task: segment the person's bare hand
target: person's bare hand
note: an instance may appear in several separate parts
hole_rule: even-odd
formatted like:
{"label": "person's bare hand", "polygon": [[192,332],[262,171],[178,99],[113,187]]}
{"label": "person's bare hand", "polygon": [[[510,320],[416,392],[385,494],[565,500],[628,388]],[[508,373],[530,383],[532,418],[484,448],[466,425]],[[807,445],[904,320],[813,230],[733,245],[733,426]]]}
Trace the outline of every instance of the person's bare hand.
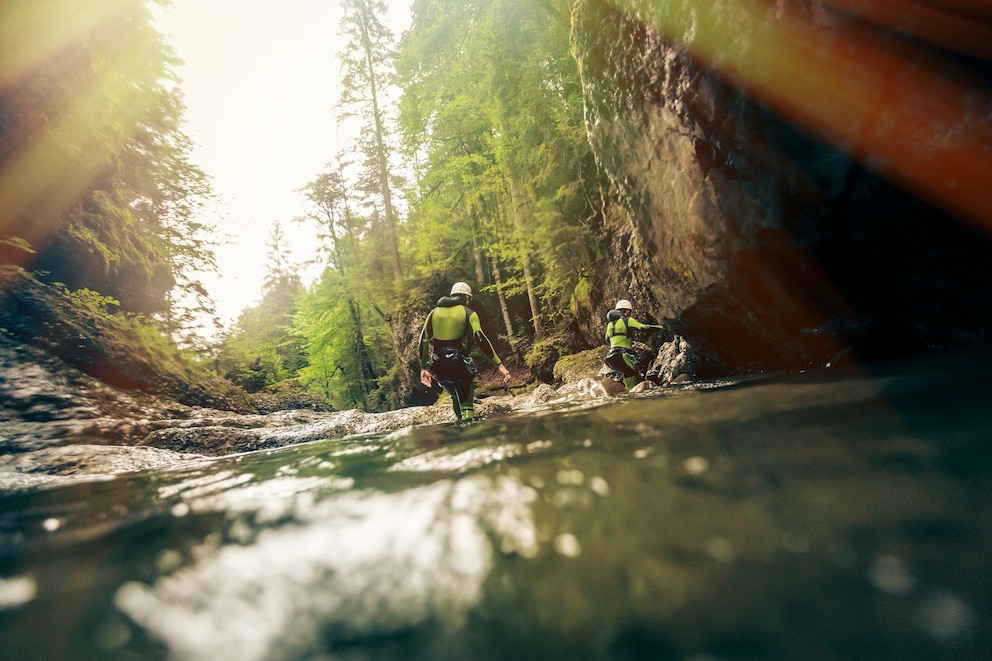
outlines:
{"label": "person's bare hand", "polygon": [[509,372],[505,365],[501,364],[498,367],[498,368],[503,377],[503,382],[508,383],[511,377]]}
{"label": "person's bare hand", "polygon": [[433,388],[432,376],[429,370],[421,369],[420,375],[420,379],[423,385],[429,388]]}

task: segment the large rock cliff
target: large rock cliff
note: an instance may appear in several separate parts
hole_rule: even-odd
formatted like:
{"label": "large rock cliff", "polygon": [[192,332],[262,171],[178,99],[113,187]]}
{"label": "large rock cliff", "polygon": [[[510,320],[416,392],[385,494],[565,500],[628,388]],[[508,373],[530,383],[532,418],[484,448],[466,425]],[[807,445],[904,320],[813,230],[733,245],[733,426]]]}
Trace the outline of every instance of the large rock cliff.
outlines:
{"label": "large rock cliff", "polygon": [[795,369],[826,364],[840,356],[868,360],[940,347],[987,342],[992,290],[984,263],[992,252],[992,103],[989,48],[979,38],[990,31],[990,21],[938,9],[932,10],[958,27],[958,38],[949,38],[911,16],[854,15],[814,0],[693,2],[616,2],[577,0],[573,5],[573,46],[582,74],[588,134],[598,160],[621,200],[606,219],[614,261],[604,286],[605,299],[634,298],[640,319],[660,319],[699,348],[713,374],[758,369]]}

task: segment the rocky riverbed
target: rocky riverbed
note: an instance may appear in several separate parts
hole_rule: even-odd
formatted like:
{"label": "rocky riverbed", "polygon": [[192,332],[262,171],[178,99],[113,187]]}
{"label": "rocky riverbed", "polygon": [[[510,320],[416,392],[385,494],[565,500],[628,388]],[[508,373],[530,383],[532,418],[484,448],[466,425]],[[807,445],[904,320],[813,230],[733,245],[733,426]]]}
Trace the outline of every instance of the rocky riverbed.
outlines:
{"label": "rocky riverbed", "polygon": [[[36,482],[0,492],[0,658],[25,661],[135,659],[248,660],[363,659],[378,661],[569,659],[584,661],[671,659],[953,660],[986,658],[992,639],[987,562],[992,544],[987,416],[989,356],[935,354],[913,363],[699,382],[614,397],[596,377],[575,378],[598,363],[593,351],[558,365],[562,383],[480,397],[481,421],[458,427],[444,405],[384,414],[298,411],[248,416],[205,410],[144,412],[149,431],[131,446],[55,444],[9,455],[3,476]],[[257,451],[233,451],[248,443],[269,444]]]}
{"label": "rocky riverbed", "polygon": [[[79,478],[98,479],[131,471],[164,467],[194,460],[274,448],[321,439],[349,437],[454,421],[449,402],[444,397],[432,406],[410,407],[382,413],[368,413],[356,410],[328,411],[294,408],[266,413],[248,414],[180,404],[168,399],[111,386],[72,367],[8,342],[0,342],[0,490],[25,489]],[[592,350],[563,359],[556,370],[557,384],[519,384],[513,388],[479,388],[476,413],[482,417],[522,411],[534,411],[559,404],[615,396],[624,389],[604,374],[602,350]],[[658,369],[667,380],[687,377],[677,366],[692,367],[684,341],[668,344],[658,353],[662,361]]]}

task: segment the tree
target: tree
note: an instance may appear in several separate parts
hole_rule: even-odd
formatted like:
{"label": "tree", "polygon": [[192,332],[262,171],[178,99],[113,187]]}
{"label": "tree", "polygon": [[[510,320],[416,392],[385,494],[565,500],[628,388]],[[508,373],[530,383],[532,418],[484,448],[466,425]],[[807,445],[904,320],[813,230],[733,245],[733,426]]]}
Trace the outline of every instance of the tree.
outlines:
{"label": "tree", "polygon": [[[302,191],[314,210],[304,219],[316,220],[322,231],[318,234],[324,251],[329,257],[329,268],[323,274],[316,292],[308,297],[296,325],[296,332],[307,341],[309,364],[302,375],[307,382],[319,384],[325,395],[341,406],[341,398],[368,411],[375,407],[369,396],[376,388],[377,376],[367,342],[361,302],[364,279],[360,246],[363,223],[351,213],[343,171],[339,168],[331,168],[306,185]],[[350,379],[345,385],[339,384],[342,378]]]}
{"label": "tree", "polygon": [[[479,261],[475,255],[486,253],[498,295],[525,293],[534,337],[539,338],[546,332],[542,319],[559,320],[559,311],[581,281],[579,273],[598,261],[597,201],[600,197],[599,180],[584,130],[581,90],[577,67],[568,50],[569,6],[563,1],[537,3],[520,0],[417,0],[413,6],[413,23],[403,42],[397,69],[403,89],[400,118],[409,159],[417,162],[418,186],[411,198],[410,220],[420,239],[416,244],[430,268],[446,268],[453,262]],[[463,244],[452,238],[439,242],[444,233],[473,237],[477,241]],[[513,334],[509,314],[503,314],[508,335]],[[508,278],[501,278],[505,264]]]}
{"label": "tree", "polygon": [[[366,403],[367,408],[402,404],[414,386],[417,323],[443,283],[475,279],[478,304],[494,294],[511,348],[528,339],[519,317],[529,320],[531,339],[568,328],[572,300],[589,299],[589,285],[601,245],[596,201],[602,198],[595,163],[585,137],[578,69],[568,50],[569,9],[567,0],[415,0],[413,22],[395,59],[390,38],[379,19],[385,3],[363,0],[346,2],[343,117],[367,127],[355,147],[356,168],[352,170],[341,158],[302,189],[312,207],[304,219],[318,224],[327,266],[318,285],[302,300],[294,329],[307,343],[309,365],[300,372],[309,385],[333,396],[339,405]],[[402,88],[399,118],[404,160],[416,177],[404,194],[409,211],[402,225],[393,204],[396,181],[388,111],[392,79]]]}
{"label": "tree", "polygon": [[[158,315],[167,322],[175,321],[173,292],[203,294],[192,272],[212,264],[213,256],[201,226],[194,221],[198,200],[210,193],[205,175],[189,161],[190,143],[179,129],[184,108],[174,72],[175,56],[152,26],[144,0],[95,0],[83,4],[66,0],[40,0],[30,3],[5,3],[0,10],[0,42],[5,46],[0,81],[0,205],[5,211],[0,234],[19,237],[36,250],[14,258],[17,263],[43,271],[73,289],[91,289],[118,299],[123,310]],[[201,296],[199,305],[210,306]]]}
{"label": "tree", "polygon": [[[382,354],[376,351],[374,337],[383,333],[381,325],[377,327],[368,316],[362,314],[362,307],[347,290],[347,281],[339,274],[328,268],[312,293],[303,298],[294,326],[296,333],[306,341],[308,364],[300,373],[300,377],[307,386],[316,386],[322,394],[341,408],[359,407],[367,411],[379,410],[383,405],[377,378],[382,371],[381,360],[375,359]],[[373,339],[372,346],[367,339],[370,334]],[[379,370],[374,363],[380,363]]]}
{"label": "tree", "polygon": [[294,377],[307,364],[304,340],[292,332],[294,320],[304,288],[296,271],[296,267],[290,260],[283,233],[278,222],[271,229],[268,247],[266,275],[263,281],[262,298],[258,305],[244,310],[239,316],[234,328],[222,341],[217,360],[218,372],[250,392],[257,392],[280,381]]}
{"label": "tree", "polygon": [[383,0],[344,0],[343,7],[342,33],[350,38],[341,55],[343,65],[342,94],[338,107],[345,111],[343,119],[355,118],[370,129],[358,140],[357,149],[364,157],[361,184],[376,212],[382,214],[380,222],[383,248],[391,263],[393,283],[398,283],[402,276],[397,227],[397,220],[393,200],[393,187],[387,119],[382,103],[385,97],[393,56],[393,36],[379,18],[387,10]]}

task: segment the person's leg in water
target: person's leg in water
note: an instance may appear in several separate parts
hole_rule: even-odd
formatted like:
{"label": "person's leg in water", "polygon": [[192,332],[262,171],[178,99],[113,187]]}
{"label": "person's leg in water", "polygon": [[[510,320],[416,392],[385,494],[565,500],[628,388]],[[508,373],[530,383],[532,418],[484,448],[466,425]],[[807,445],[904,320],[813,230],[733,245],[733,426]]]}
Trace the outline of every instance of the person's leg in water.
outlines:
{"label": "person's leg in water", "polygon": [[618,372],[622,375],[625,388],[628,391],[639,383],[642,379],[636,367],[636,356],[618,348],[613,348],[608,354],[604,362],[611,369]]}
{"label": "person's leg in water", "polygon": [[448,393],[451,399],[456,422],[466,422],[472,420],[474,416],[474,379],[470,377],[465,380],[455,381],[441,381],[442,388]]}
{"label": "person's leg in water", "polygon": [[447,381],[441,382],[442,387],[449,396],[451,400],[456,422],[462,420],[462,410],[461,410],[459,398],[456,386],[453,382]]}
{"label": "person's leg in water", "polygon": [[456,384],[457,397],[461,414],[460,421],[464,422],[471,421],[474,416],[474,375],[468,374],[467,378],[461,381]]}
{"label": "person's leg in water", "polygon": [[624,353],[622,358],[633,373],[631,376],[624,375],[623,382],[626,390],[628,391],[635,386],[642,380],[636,368],[636,358],[630,354]]}
{"label": "person's leg in water", "polygon": [[474,416],[474,376],[460,355],[456,355],[435,361],[431,368],[432,373],[451,398],[456,421],[461,422],[472,420]]}

